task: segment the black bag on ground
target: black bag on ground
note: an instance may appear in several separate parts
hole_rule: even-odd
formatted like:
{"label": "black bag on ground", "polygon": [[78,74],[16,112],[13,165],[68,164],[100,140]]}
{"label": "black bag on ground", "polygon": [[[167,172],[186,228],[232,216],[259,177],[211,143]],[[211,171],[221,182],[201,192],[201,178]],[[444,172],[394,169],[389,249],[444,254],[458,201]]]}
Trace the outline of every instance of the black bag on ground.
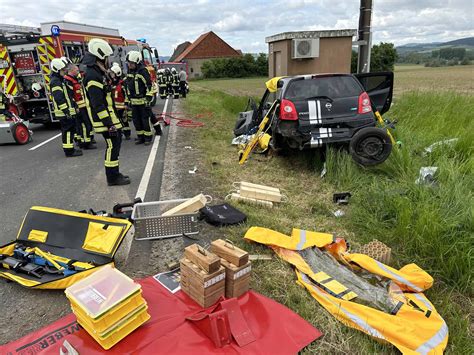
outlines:
{"label": "black bag on ground", "polygon": [[226,203],[218,205],[210,206],[206,206],[200,209],[201,218],[210,224],[216,226],[224,226],[237,224],[245,222],[247,218],[245,214]]}

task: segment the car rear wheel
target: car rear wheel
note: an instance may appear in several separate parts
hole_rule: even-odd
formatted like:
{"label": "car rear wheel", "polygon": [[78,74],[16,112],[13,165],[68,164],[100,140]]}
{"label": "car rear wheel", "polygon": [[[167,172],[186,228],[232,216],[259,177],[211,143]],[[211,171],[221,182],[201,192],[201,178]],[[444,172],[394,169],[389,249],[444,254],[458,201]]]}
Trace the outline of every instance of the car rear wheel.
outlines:
{"label": "car rear wheel", "polygon": [[353,159],[358,163],[364,166],[371,166],[379,164],[385,161],[390,155],[392,148],[392,144],[390,138],[386,132],[380,128],[370,127],[362,129],[355,134],[350,143],[350,153]]}
{"label": "car rear wheel", "polygon": [[18,123],[13,126],[12,133],[13,133],[13,137],[16,143],[22,145],[27,143],[30,139],[30,134],[28,128],[22,123]]}

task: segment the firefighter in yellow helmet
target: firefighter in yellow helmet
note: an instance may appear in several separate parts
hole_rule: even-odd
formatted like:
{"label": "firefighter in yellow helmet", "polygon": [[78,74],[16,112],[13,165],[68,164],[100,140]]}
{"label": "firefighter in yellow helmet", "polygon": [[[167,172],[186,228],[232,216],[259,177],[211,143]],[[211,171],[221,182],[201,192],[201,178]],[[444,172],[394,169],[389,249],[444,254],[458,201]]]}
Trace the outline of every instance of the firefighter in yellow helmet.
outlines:
{"label": "firefighter in yellow helmet", "polygon": [[111,81],[107,73],[107,58],[114,53],[109,44],[103,39],[93,38],[88,44],[88,51],[85,55],[82,62],[86,67],[85,77],[83,82],[85,87],[86,95],[86,103],[90,110],[90,116],[93,121],[93,127],[97,133],[101,133],[105,140],[107,145],[104,163],[108,186],[130,184],[130,180],[128,176],[121,174],[119,170],[119,156],[121,144],[121,133],[122,125],[119,119],[117,118],[113,104],[112,90],[110,85]]}
{"label": "firefighter in yellow helmet", "polygon": [[126,54],[126,59],[128,67],[126,82],[128,97],[132,110],[133,121],[137,134],[137,138],[135,144],[141,144],[150,145],[152,138],[152,133],[149,121],[149,113],[146,106],[149,104],[151,89],[152,91],[152,82],[148,71],[142,62],[142,57],[139,51],[131,51]]}
{"label": "firefighter in yellow helmet", "polygon": [[76,117],[77,112],[73,98],[73,94],[63,80],[66,73],[66,69],[68,62],[61,58],[56,58],[52,60],[50,65],[52,72],[50,79],[50,84],[51,94],[53,99],[54,113],[55,118],[60,121],[62,134],[62,146],[66,157],[74,157],[82,155],[82,150],[74,148],[74,142],[73,140],[76,129]]}

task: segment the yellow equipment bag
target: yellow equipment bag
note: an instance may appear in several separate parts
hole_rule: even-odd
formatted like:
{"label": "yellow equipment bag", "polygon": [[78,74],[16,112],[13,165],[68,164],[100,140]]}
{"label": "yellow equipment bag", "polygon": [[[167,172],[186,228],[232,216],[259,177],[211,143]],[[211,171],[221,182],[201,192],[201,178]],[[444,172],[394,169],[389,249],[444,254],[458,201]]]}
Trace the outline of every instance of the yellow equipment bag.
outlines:
{"label": "yellow equipment bag", "polygon": [[[270,246],[278,255],[296,268],[297,282],[308,290],[312,296],[329,312],[337,319],[346,325],[359,330],[383,342],[389,342],[398,348],[403,354],[438,354],[443,352],[447,344],[448,338],[448,329],[446,323],[431,303],[422,292],[432,286],[433,281],[432,277],[415,264],[409,264],[397,270],[375,260],[363,254],[350,254],[345,247],[345,241],[333,238],[327,234],[294,229],[291,237],[268,229],[257,227],[252,227],[246,232],[245,239]],[[398,304],[396,310],[390,314],[363,304],[356,303],[357,295],[340,283],[327,287],[328,283],[323,280],[321,272],[330,278],[325,280],[335,281],[331,275],[327,275],[323,271],[315,273],[297,251],[313,247],[323,249],[332,255],[341,263],[354,270],[363,270],[382,277],[399,287],[401,294],[393,295]]]}
{"label": "yellow equipment bag", "polygon": [[34,206],[30,208],[23,221],[15,241],[0,247],[0,254],[4,257],[14,257],[16,246],[21,245],[25,253],[32,253],[43,261],[47,261],[50,269],[63,271],[69,267],[74,272],[43,273],[40,278],[5,266],[0,258],[0,277],[14,281],[26,287],[42,289],[64,289],[94,272],[104,265],[113,263],[113,259],[116,252],[131,226],[129,220],[108,217],[96,216],[83,213],[45,207]]}

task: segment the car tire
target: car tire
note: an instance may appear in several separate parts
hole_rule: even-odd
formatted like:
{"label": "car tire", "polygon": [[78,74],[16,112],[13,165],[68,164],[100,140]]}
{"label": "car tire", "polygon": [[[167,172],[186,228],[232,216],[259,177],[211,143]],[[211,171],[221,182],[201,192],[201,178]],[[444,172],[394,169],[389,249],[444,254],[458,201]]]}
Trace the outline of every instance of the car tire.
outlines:
{"label": "car tire", "polygon": [[15,123],[17,124],[13,125],[12,130],[13,137],[16,143],[21,145],[25,144],[29,142],[31,138],[30,133],[27,126],[22,123]]}
{"label": "car tire", "polygon": [[386,131],[382,129],[374,127],[368,127],[360,130],[353,136],[350,142],[349,149],[352,158],[359,164],[365,166],[374,166],[383,163],[389,156],[392,150],[392,143]]}

